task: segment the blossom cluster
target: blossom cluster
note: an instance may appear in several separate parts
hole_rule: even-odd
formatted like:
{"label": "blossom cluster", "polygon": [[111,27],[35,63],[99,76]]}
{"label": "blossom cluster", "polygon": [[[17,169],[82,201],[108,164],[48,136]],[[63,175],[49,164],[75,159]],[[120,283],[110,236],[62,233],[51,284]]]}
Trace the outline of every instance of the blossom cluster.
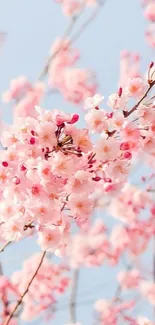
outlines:
{"label": "blossom cluster", "polygon": [[[12,126],[5,126],[1,133],[1,143],[6,150],[1,150],[1,164],[0,171],[1,193],[0,219],[1,225],[1,238],[7,241],[18,240],[38,232],[38,241],[42,249],[49,249],[53,250],[66,246],[71,225],[73,220],[80,227],[88,227],[93,210],[99,206],[101,197],[106,201],[108,196],[113,194],[122,189],[129,175],[133,160],[143,152],[147,163],[148,157],[154,156],[154,134],[155,112],[153,103],[143,102],[140,99],[155,82],[151,80],[147,81],[140,78],[129,79],[126,86],[108,97],[108,104],[113,110],[109,113],[103,109],[99,108],[103,99],[100,95],[89,97],[85,103],[87,111],[85,117],[87,129],[80,129],[75,126],[79,118],[78,114],[69,115],[57,110],[48,111],[42,108],[36,107],[25,116],[25,110],[19,112]],[[130,110],[129,104],[131,98],[141,102]],[[91,138],[91,133],[100,134],[96,141]],[[130,119],[130,114],[134,115],[134,120]],[[95,190],[97,196],[93,195]]]}
{"label": "blossom cluster", "polygon": [[[49,261],[49,259],[45,258],[35,278],[28,291],[27,295],[23,298],[22,303],[22,312],[21,316],[22,320],[27,321],[31,321],[35,318],[44,315],[46,320],[50,317],[52,317],[56,309],[57,301],[58,297],[64,293],[70,284],[70,280],[67,274],[69,270],[67,266],[60,264],[54,264]],[[23,270],[14,272],[10,280],[3,276],[0,277],[0,295],[2,306],[1,319],[7,317],[14,308],[15,300],[20,298],[23,293],[26,289],[32,277],[35,272],[40,260],[40,254],[37,254],[24,261]],[[16,316],[10,324],[16,324],[17,319]],[[11,299],[14,297],[15,299]]]}
{"label": "blossom cluster", "polygon": [[96,80],[95,75],[91,70],[77,68],[75,65],[78,61],[80,57],[80,52],[72,47],[69,40],[58,39],[53,45],[51,51],[51,56],[57,53],[56,57],[52,61],[49,67],[48,80],[49,86],[59,91],[63,95],[64,99],[68,101],[77,105],[83,103],[85,99],[89,96],[93,96],[95,93],[97,88],[97,84]]}
{"label": "blossom cluster", "polygon": [[[45,257],[40,265],[40,254],[36,254],[24,262],[23,269],[14,273],[10,280],[3,275],[0,276],[0,296],[2,325],[17,325],[18,319],[17,309],[24,321],[29,321],[43,314],[47,320],[52,317],[56,309],[58,296],[64,293],[70,284],[70,278],[66,273],[72,268],[102,266],[105,262],[109,267],[118,265],[125,256],[131,265],[119,271],[117,276],[118,286],[115,296],[108,300],[103,299],[97,300],[94,306],[97,324],[102,325],[116,325],[122,322],[131,325],[154,325],[144,316],[133,316],[133,311],[136,306],[136,298],[122,300],[121,293],[132,293],[142,297],[155,308],[155,285],[149,276],[153,273],[151,267],[145,268],[141,264],[141,258],[151,244],[155,234],[154,219],[155,215],[154,192],[154,174],[147,178],[143,176],[143,190],[129,183],[129,177],[136,163],[143,159],[143,163],[154,169],[155,145],[155,98],[150,94],[155,84],[155,73],[153,61],[150,65],[146,75],[142,76],[140,69],[140,55],[126,51],[121,53],[119,86],[117,91],[106,98],[97,93],[97,83],[94,73],[87,69],[75,68],[80,56],[79,50],[73,48],[71,40],[63,38],[56,41],[51,49],[47,69],[47,79],[50,90],[58,91],[68,102],[84,106],[85,128],[79,127],[79,113],[69,114],[57,109],[47,110],[41,107],[41,102],[46,92],[46,85],[39,80],[33,85],[24,76],[12,80],[9,90],[3,94],[3,102],[14,102],[12,126],[1,123],[0,140],[2,147],[0,158],[0,239],[2,247],[13,242],[17,242],[27,237],[34,237],[45,254],[49,251],[65,260],[69,266],[51,263]],[[64,14],[74,20],[87,7],[97,5],[97,0],[59,0]],[[155,2],[150,0],[144,2],[145,16],[152,24],[146,34],[149,43],[154,47]],[[118,222],[111,229],[104,219],[92,220],[97,208],[109,214]],[[83,325],[71,319],[71,325]]]}
{"label": "blossom cluster", "polygon": [[[82,69],[76,67],[76,63],[80,60],[80,52],[72,47],[70,41],[66,39],[57,39],[52,46],[50,53],[50,57],[53,58],[49,63],[48,70],[48,79],[49,95],[51,91],[57,91],[63,96],[65,100],[72,103],[76,105],[83,104],[87,97],[95,95],[97,88],[97,82],[96,77],[94,72],[89,69]],[[34,105],[40,105],[42,100],[45,95],[46,88],[44,82],[38,80],[34,86],[25,76],[21,76],[17,78],[12,80],[10,84],[10,89],[3,93],[2,99],[5,104],[10,102],[14,103],[13,111],[14,113],[14,117],[22,115],[23,116],[32,116],[32,111],[34,111]]]}

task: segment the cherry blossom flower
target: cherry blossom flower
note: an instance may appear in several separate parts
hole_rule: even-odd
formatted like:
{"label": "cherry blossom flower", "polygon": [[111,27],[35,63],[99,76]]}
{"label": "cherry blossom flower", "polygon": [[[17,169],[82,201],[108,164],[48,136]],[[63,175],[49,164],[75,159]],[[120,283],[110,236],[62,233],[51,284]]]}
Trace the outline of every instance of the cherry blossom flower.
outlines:
{"label": "cherry blossom flower", "polygon": [[149,2],[147,6],[146,6],[144,14],[147,20],[148,19],[149,21],[153,21],[154,23],[155,19],[155,5],[154,1],[150,1],[150,4]]}
{"label": "cherry blossom flower", "polygon": [[127,87],[126,85],[126,90],[129,96],[136,98],[138,98],[142,97],[145,92],[146,92],[147,88],[147,82],[146,82],[141,78],[135,78],[130,80],[129,81]]}
{"label": "cherry blossom flower", "polygon": [[97,94],[92,97],[88,97],[85,101],[85,109],[93,109],[98,108],[103,101],[104,99],[104,97],[98,94]]}

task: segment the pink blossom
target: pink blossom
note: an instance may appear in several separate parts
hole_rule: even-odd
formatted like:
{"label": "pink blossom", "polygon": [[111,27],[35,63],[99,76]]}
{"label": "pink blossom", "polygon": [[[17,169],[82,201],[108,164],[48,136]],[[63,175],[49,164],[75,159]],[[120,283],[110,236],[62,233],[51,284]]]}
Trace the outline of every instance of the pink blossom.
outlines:
{"label": "pink blossom", "polygon": [[82,219],[87,219],[93,208],[93,201],[90,200],[87,195],[81,195],[79,194],[78,196],[74,194],[72,194],[69,196],[69,200],[68,204],[67,204],[73,214],[78,217],[78,216]]}
{"label": "pink blossom", "polygon": [[119,142],[113,138],[108,137],[110,138],[103,137],[97,142],[95,150],[96,152],[97,158],[103,161],[112,160],[116,159],[119,155]]}
{"label": "pink blossom", "polygon": [[105,131],[108,130],[108,121],[106,119],[106,115],[104,110],[91,110],[86,114],[85,118],[87,125],[87,126],[92,132],[93,133],[100,133]]}
{"label": "pink blossom", "polygon": [[115,93],[111,95],[110,95],[108,99],[108,103],[107,101],[108,106],[114,109],[115,110],[121,109],[122,110],[126,111],[127,109],[126,105],[127,105],[128,98],[123,95],[124,96],[118,97],[120,96],[116,93]]}
{"label": "pink blossom", "polygon": [[73,137],[75,145],[78,147],[85,153],[89,152],[92,148],[92,143],[87,129],[77,130],[78,129],[74,130]]}
{"label": "pink blossom", "polygon": [[88,97],[85,101],[85,109],[93,109],[98,108],[103,101],[104,99],[104,97],[98,94],[97,94],[92,97]]}
{"label": "pink blossom", "polygon": [[45,250],[49,250],[54,251],[58,246],[60,242],[61,236],[61,234],[58,227],[53,226],[51,229],[47,229],[45,228],[42,232],[38,233],[38,242],[42,249]]}
{"label": "pink blossom", "polygon": [[[79,54],[77,50],[73,49],[70,45],[68,40],[59,40],[52,46],[52,53],[59,50],[56,57],[52,62],[50,66],[49,73],[49,85],[54,88],[59,90],[63,95],[66,100],[71,102],[77,104],[84,102],[87,97],[95,95],[97,84],[93,72],[88,69],[78,69],[74,67],[74,63],[75,64],[79,58]],[[67,3],[72,6],[71,0]],[[75,10],[78,7],[74,7]],[[74,4],[77,3],[75,0]]]}
{"label": "pink blossom", "polygon": [[144,281],[140,284],[140,289],[142,293],[144,296],[145,297],[147,298],[150,304],[155,305],[155,284],[150,282]]}
{"label": "pink blossom", "polygon": [[44,122],[44,124],[42,123],[39,124],[37,130],[36,128],[37,135],[39,142],[39,144],[43,147],[50,147],[50,148],[56,145],[56,139],[55,132],[56,130],[55,125],[50,122]]}
{"label": "pink blossom", "polygon": [[[30,321],[40,316],[43,312],[48,314],[49,307],[51,311],[50,317],[53,317],[54,309],[57,299],[57,296],[64,293],[68,286],[70,282],[69,277],[65,274],[68,270],[66,267],[60,264],[54,264],[50,262],[46,259],[45,259],[39,270],[28,292],[23,301],[23,305],[21,318],[25,321]],[[37,254],[24,261],[22,270],[13,273],[11,280],[13,285],[17,287],[21,295],[23,293],[36,269],[37,266],[40,259],[40,254]]]}
{"label": "pink blossom", "polygon": [[146,91],[148,86],[147,85],[147,81],[146,83],[143,79],[139,78],[135,78],[130,80],[129,81],[126,87],[126,90],[129,96],[136,98],[141,98],[139,97],[143,96]]}
{"label": "pink blossom", "polygon": [[118,280],[122,287],[126,289],[128,289],[137,288],[139,284],[140,280],[140,272],[137,270],[130,270],[132,271],[124,272],[126,271],[122,272],[124,271],[119,272],[118,276]]}
{"label": "pink blossom", "polygon": [[150,4],[149,2],[147,6],[146,6],[144,14],[146,19],[147,19],[153,22],[155,21],[155,5],[154,1],[150,1]]}

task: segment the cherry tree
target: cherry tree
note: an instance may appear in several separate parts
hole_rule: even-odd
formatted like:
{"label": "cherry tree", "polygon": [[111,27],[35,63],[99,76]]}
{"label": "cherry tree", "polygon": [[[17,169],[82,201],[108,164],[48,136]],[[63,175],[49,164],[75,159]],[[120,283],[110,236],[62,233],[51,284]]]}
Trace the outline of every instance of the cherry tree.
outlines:
{"label": "cherry tree", "polygon": [[[155,325],[155,317],[149,320],[144,309],[135,314],[138,303],[142,298],[154,311],[155,305],[155,196],[155,160],[155,66],[153,61],[148,63],[145,71],[140,71],[140,54],[123,51],[120,58],[120,73],[115,91],[106,98],[98,92],[98,84],[96,74],[89,69],[77,68],[76,64],[80,61],[80,52],[75,46],[75,42],[98,16],[109,2],[94,0],[59,0],[57,4],[70,21],[69,25],[61,38],[56,39],[49,52],[49,57],[35,83],[30,82],[26,76],[19,76],[11,81],[9,87],[2,95],[3,105],[10,103],[13,109],[13,120],[11,124],[6,124],[1,117],[0,139],[2,148],[0,158],[0,239],[1,243],[0,254],[4,255],[10,245],[14,245],[16,253],[22,240],[34,238],[40,250],[25,260],[20,270],[16,268],[10,277],[5,276],[1,262],[0,289],[0,325],[18,325],[21,320],[30,323],[43,315],[43,322],[53,323],[59,298],[69,291],[70,295],[69,307],[70,323],[64,325],[80,325],[80,315],[76,315],[77,291],[81,269],[97,268],[106,266],[110,269],[121,266],[116,276],[117,286],[109,299],[103,295],[92,307],[94,311],[94,325],[115,325],[119,324],[138,325]],[[47,93],[51,96],[55,93],[61,95],[69,103],[75,106],[75,113],[66,113],[62,106],[59,110],[53,107],[49,110],[41,104]],[[144,16],[153,24],[155,20],[155,1],[144,1]],[[142,162],[146,167],[140,176],[136,186],[131,180],[134,175],[134,166],[141,166]],[[154,34],[150,30],[145,33],[149,44],[154,48]],[[87,10],[91,14],[75,29],[78,20]],[[117,221],[110,227],[105,217],[106,213]],[[148,249],[153,264],[145,266],[145,259]],[[84,120],[84,128],[79,126],[79,120]],[[100,218],[94,217],[98,210]]]}

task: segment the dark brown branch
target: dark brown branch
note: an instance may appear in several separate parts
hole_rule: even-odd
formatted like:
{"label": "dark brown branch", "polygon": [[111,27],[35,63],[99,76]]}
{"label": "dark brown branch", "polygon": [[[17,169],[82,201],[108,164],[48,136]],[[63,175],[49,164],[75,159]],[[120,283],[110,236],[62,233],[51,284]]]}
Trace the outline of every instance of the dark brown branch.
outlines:
{"label": "dark brown branch", "polygon": [[21,304],[23,300],[23,299],[28,292],[31,285],[37,275],[40,268],[44,260],[45,254],[46,256],[46,252],[45,250],[42,254],[41,258],[36,270],[33,275],[27,286],[25,290],[18,301],[17,302],[14,308],[10,314],[4,321],[2,324],[3,325],[8,325],[10,321],[14,316],[16,311]]}
{"label": "dark brown branch", "polygon": [[79,274],[79,270],[77,269],[76,268],[73,272],[72,284],[71,289],[70,304],[69,303],[70,315],[70,319],[71,323],[76,323],[76,306],[77,292],[78,286]]}
{"label": "dark brown branch", "polygon": [[147,96],[150,91],[155,84],[155,81],[152,81],[149,86],[147,90],[144,95],[132,109],[128,111],[123,111],[123,113],[125,118],[131,115],[139,106],[142,102]]}
{"label": "dark brown branch", "polygon": [[10,241],[6,243],[0,248],[0,253],[4,251],[5,248],[11,244],[11,241]]}

